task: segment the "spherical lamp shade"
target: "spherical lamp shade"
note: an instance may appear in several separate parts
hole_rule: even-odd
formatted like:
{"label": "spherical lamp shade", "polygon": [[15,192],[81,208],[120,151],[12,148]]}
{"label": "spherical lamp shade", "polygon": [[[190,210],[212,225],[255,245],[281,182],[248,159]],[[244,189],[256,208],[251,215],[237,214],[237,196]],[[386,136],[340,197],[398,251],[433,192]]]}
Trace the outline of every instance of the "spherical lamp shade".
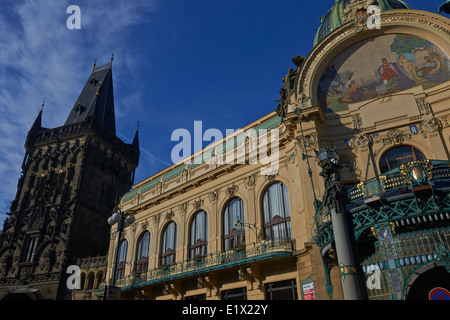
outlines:
{"label": "spherical lamp shade", "polygon": [[335,149],[331,147],[325,147],[319,150],[318,158],[318,162],[319,166],[323,168],[326,164],[329,164],[338,165],[339,161],[339,156]]}
{"label": "spherical lamp shade", "polygon": [[126,227],[134,223],[135,221],[135,217],[133,215],[129,215],[125,220],[125,227]]}
{"label": "spherical lamp shade", "polygon": [[116,212],[117,213],[115,213],[109,218],[108,219],[108,224],[113,225],[117,223],[120,219],[121,218],[121,214]]}

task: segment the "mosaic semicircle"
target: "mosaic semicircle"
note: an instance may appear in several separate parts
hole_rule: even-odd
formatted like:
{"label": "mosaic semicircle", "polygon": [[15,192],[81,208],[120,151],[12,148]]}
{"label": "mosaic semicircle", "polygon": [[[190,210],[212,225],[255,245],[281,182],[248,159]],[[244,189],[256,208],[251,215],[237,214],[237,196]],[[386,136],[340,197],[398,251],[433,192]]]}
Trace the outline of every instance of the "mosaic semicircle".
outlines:
{"label": "mosaic semicircle", "polygon": [[414,35],[404,34],[392,34],[367,39],[352,46],[341,53],[332,61],[321,76],[317,92],[319,104],[325,112],[335,112],[348,110],[349,104],[360,102],[406,90],[418,86],[422,86],[427,89],[450,80],[450,60],[446,53],[430,41],[424,39]]}

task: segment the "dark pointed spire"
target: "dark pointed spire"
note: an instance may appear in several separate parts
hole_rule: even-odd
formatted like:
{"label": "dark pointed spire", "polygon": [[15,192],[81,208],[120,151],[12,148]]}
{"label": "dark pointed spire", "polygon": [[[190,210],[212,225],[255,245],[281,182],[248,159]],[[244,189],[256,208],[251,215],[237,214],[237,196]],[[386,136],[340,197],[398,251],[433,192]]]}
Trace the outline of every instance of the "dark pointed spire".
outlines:
{"label": "dark pointed spire", "polygon": [[40,131],[42,128],[42,117],[43,109],[45,102],[45,97],[41,106],[41,108],[38,115],[35,120],[29,131]]}
{"label": "dark pointed spire", "polygon": [[42,127],[42,117],[43,109],[45,102],[45,97],[44,99],[39,112],[36,118],[28,132],[28,134],[25,143],[25,147],[26,147],[32,144],[41,131],[47,130],[48,129]]}
{"label": "dark pointed spire", "polygon": [[139,122],[138,120],[137,127],[134,139],[133,138],[132,146],[134,149],[139,150]]}
{"label": "dark pointed spire", "polygon": [[70,113],[64,125],[85,121],[89,118],[94,118],[109,131],[114,134],[116,134],[115,123],[114,100],[113,90],[112,71],[111,65],[113,60],[111,57],[111,62],[103,65],[97,66],[95,59],[92,72]]}

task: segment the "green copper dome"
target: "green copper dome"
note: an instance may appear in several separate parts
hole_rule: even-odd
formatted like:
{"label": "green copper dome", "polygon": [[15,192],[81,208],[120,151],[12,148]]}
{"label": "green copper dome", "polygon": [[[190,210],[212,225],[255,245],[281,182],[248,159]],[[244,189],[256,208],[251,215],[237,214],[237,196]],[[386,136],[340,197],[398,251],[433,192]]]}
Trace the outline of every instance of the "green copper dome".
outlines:
{"label": "green copper dome", "polygon": [[[322,40],[329,34],[337,28],[345,23],[344,18],[344,11],[346,7],[351,4],[352,0],[335,0],[335,3],[325,16],[321,17],[321,24],[316,34],[314,41],[314,46],[318,44]],[[404,2],[400,0],[378,0],[374,2],[374,5],[378,5],[382,11],[386,10],[399,9],[412,9],[409,5]]]}

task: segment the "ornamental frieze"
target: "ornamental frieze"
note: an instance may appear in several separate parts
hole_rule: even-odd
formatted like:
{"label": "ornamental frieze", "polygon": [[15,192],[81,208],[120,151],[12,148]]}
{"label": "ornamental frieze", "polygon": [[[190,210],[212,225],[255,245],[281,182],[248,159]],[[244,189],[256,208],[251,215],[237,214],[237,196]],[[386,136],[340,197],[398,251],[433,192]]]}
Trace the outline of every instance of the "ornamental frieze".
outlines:
{"label": "ornamental frieze", "polygon": [[411,135],[410,133],[406,133],[398,129],[393,129],[387,133],[387,137],[383,139],[382,138],[383,145],[390,144],[402,144],[407,139],[411,139]]}

